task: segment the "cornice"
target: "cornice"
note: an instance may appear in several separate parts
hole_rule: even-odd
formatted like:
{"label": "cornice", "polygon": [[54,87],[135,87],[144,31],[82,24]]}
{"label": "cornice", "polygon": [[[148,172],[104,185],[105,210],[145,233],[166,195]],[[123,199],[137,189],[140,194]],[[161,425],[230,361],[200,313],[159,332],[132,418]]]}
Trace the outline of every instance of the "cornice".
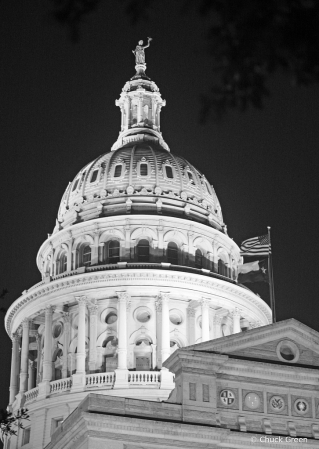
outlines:
{"label": "cornice", "polygon": [[195,287],[196,291],[200,287],[213,289],[212,294],[228,292],[244,300],[249,304],[253,305],[267,319],[270,324],[271,320],[271,313],[269,308],[263,300],[246,290],[234,284],[214,278],[208,278],[196,274],[176,272],[163,272],[155,269],[145,270],[133,269],[131,270],[120,270],[110,272],[86,273],[60,279],[40,286],[30,292],[30,294],[27,292],[13,303],[10,307],[5,318],[5,325],[8,335],[11,336],[11,324],[15,315],[25,307],[40,298],[44,298],[50,294],[63,290],[68,291],[75,287],[79,287],[88,286],[104,282],[110,285],[111,282],[118,282],[121,286],[124,282],[151,281],[155,281],[159,283],[158,287],[163,288],[161,281],[165,282],[165,287],[168,281],[170,284],[181,284],[184,289],[186,285]]}

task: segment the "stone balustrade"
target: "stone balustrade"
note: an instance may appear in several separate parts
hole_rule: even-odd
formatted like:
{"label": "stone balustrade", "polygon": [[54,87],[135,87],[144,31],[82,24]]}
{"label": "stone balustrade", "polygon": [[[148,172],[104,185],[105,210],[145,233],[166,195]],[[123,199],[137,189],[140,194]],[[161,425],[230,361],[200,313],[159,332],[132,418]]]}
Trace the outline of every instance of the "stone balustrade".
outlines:
{"label": "stone balustrade", "polygon": [[130,385],[130,386],[137,385],[153,385],[158,386],[160,385],[161,377],[160,372],[156,372],[152,371],[151,372],[145,371],[137,371],[133,372],[130,372],[128,376],[128,381]]}
{"label": "stone balustrade", "polygon": [[103,386],[112,387],[114,386],[115,378],[115,373],[113,372],[110,372],[106,373],[97,373],[86,375],[86,388],[105,387]]}
{"label": "stone balustrade", "polygon": [[37,387],[34,388],[26,392],[25,393],[25,404],[29,403],[35,400],[36,400],[37,397],[39,393],[39,388]]}
{"label": "stone balustrade", "polygon": [[61,379],[53,381],[50,382],[50,394],[57,393],[61,393],[70,390],[72,386],[72,379],[70,378],[64,378],[66,379]]}

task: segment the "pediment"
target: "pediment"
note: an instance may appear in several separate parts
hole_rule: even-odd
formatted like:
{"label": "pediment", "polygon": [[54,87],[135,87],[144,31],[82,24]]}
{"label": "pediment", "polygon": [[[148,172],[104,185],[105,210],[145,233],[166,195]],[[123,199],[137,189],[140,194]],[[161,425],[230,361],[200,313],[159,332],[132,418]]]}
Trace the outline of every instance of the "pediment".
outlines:
{"label": "pediment", "polygon": [[319,333],[295,319],[287,320],[254,329],[198,344],[188,347],[196,351],[210,352],[226,354],[241,358],[275,361],[283,363],[304,365],[311,366],[319,366]]}

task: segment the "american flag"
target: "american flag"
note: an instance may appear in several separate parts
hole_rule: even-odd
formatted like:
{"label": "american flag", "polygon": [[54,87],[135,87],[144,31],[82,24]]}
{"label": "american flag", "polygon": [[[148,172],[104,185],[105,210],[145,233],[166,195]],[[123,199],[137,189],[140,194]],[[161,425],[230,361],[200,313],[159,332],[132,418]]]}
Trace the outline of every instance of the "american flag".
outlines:
{"label": "american flag", "polygon": [[270,239],[268,234],[267,234],[265,235],[264,235],[248,239],[242,242],[241,249],[241,255],[246,256],[244,255],[268,256],[271,252],[271,246]]}

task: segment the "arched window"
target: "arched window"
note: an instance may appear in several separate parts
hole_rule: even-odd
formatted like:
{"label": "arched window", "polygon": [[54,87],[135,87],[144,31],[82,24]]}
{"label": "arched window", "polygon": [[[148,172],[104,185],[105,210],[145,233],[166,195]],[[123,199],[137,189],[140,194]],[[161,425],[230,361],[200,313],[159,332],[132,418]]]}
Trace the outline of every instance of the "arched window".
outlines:
{"label": "arched window", "polygon": [[149,241],[145,239],[141,240],[140,240],[137,246],[137,256],[138,262],[149,262]]}
{"label": "arched window", "polygon": [[86,245],[83,247],[82,254],[82,266],[87,266],[91,265],[91,249],[90,245]]}
{"label": "arched window", "polygon": [[200,249],[197,249],[195,253],[195,268],[201,269],[203,265],[203,258],[202,253]]}
{"label": "arched window", "polygon": [[178,248],[176,243],[172,242],[171,241],[168,245],[167,250],[167,259],[168,263],[170,263],[176,265],[178,264]]}
{"label": "arched window", "polygon": [[58,269],[58,274],[60,274],[67,271],[67,257],[66,253],[63,253],[60,255]]}
{"label": "arched window", "polygon": [[146,163],[141,163],[140,166],[140,176],[147,176],[148,174],[148,164]]}
{"label": "arched window", "polygon": [[74,184],[72,190],[72,192],[75,191],[78,185],[79,181],[79,179],[77,179]]}
{"label": "arched window", "polygon": [[228,275],[227,270],[227,266],[223,260],[221,259],[219,259],[218,262],[218,273],[224,276],[227,276]]}
{"label": "arched window", "polygon": [[120,244],[118,240],[111,240],[108,244],[108,263],[116,263],[120,261]]}
{"label": "arched window", "polygon": [[166,167],[165,165],[166,176],[167,178],[172,179],[174,178],[173,171],[172,167],[167,165]]}
{"label": "arched window", "polygon": [[94,170],[91,176],[90,182],[92,183],[96,181],[97,179],[98,174],[99,170],[97,169],[98,170]]}
{"label": "arched window", "polygon": [[193,175],[190,171],[187,171],[188,178],[190,183],[194,185],[195,184],[194,180]]}
{"label": "arched window", "polygon": [[114,174],[115,179],[117,177],[121,177],[122,171],[122,164],[117,164],[115,167]]}

